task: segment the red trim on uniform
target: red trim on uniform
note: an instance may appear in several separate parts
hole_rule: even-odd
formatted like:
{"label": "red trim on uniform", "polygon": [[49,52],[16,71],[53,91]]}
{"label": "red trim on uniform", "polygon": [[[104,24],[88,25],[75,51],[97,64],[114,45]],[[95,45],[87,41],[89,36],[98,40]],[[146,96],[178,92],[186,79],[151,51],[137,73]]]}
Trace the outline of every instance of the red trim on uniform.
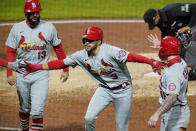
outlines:
{"label": "red trim on uniform", "polygon": [[66,65],[65,65],[63,60],[52,60],[54,61],[49,61],[48,64],[49,69],[52,70],[57,69],[61,69],[66,67]]}
{"label": "red trim on uniform", "polygon": [[[17,50],[12,48],[8,46],[7,45],[6,58],[7,62],[13,62],[15,59],[16,51]],[[7,76],[12,76],[12,70],[7,68]]]}
{"label": "red trim on uniform", "polygon": [[128,53],[127,61],[130,62],[135,62],[144,63],[151,64],[151,59],[147,58],[147,57],[135,54],[131,53],[129,55]]}
{"label": "red trim on uniform", "polygon": [[32,121],[32,123],[36,123],[43,124],[43,118],[33,118]]}
{"label": "red trim on uniform", "polygon": [[22,131],[29,131],[29,121],[30,113],[26,113],[26,114],[19,112],[20,121],[21,123]]}
{"label": "red trim on uniform", "polygon": [[[55,52],[57,56],[57,57],[59,60],[67,58],[66,57],[66,56],[65,52],[61,43],[57,46],[53,46]],[[64,68],[63,70],[64,72],[68,72],[69,70],[68,66],[67,68]]]}
{"label": "red trim on uniform", "polygon": [[43,118],[33,118],[32,121],[32,126],[31,131],[42,131],[43,129]]}
{"label": "red trim on uniform", "polygon": [[8,62],[7,61],[0,58],[0,66],[7,67],[8,66]]}
{"label": "red trim on uniform", "polygon": [[177,56],[179,57],[176,57],[172,59],[167,62],[167,66],[169,67],[177,63],[180,63],[181,61],[181,57]]}
{"label": "red trim on uniform", "polygon": [[30,114],[31,113],[25,113],[27,114],[20,112],[19,111],[19,115],[20,119],[25,120],[28,118],[29,118]]}

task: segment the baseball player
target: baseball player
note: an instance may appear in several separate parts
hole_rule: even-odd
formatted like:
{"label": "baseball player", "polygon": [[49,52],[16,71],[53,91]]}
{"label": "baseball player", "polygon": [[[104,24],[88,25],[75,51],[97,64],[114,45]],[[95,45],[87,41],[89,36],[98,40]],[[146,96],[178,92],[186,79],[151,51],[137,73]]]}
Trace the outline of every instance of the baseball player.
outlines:
{"label": "baseball player", "polygon": [[126,62],[135,62],[146,63],[152,66],[152,68],[156,70],[160,70],[163,65],[161,62],[157,61],[135,54],[129,52],[114,46],[104,43],[103,42],[103,33],[101,29],[97,27],[88,27],[82,37],[82,41],[84,45],[85,49],[78,51],[74,53],[70,56],[63,60],[56,60],[43,64],[33,64],[26,62],[27,66],[22,66],[27,69],[27,74],[39,70],[47,70],[58,69],[70,66],[74,67],[78,65],[82,67],[93,79],[99,83],[99,85],[94,94],[89,104],[85,117],[85,131],[95,131],[95,121],[101,111],[102,111],[111,103],[113,103],[115,110],[116,121],[117,127],[117,131],[128,131],[128,127],[129,121],[132,102],[132,88],[131,77],[127,68]]}
{"label": "baseball player", "polygon": [[[58,59],[64,59],[66,56],[60,40],[57,33],[56,29],[53,24],[45,21],[40,20],[40,13],[42,9],[40,4],[38,0],[27,0],[25,3],[24,12],[26,20],[18,23],[13,26],[9,34],[8,38],[6,42],[7,50],[7,57],[6,55],[8,61],[14,61],[16,52],[17,54],[16,61],[26,61],[37,64],[43,63],[49,61],[50,57],[50,46],[53,47]],[[16,84],[17,91],[19,99],[19,115],[22,128],[23,131],[29,131],[29,117],[31,114],[32,120],[32,124],[31,131],[43,131],[43,113],[47,95],[48,94],[49,80],[49,71],[37,71],[31,74],[24,78],[23,75],[27,72],[23,69],[19,69],[22,74],[18,73],[17,72],[16,79],[14,78],[10,69],[8,69],[7,72],[8,84],[12,85]],[[61,80],[64,82],[68,77],[68,68],[65,68],[61,76]]]}
{"label": "baseball player", "polygon": [[[149,26],[149,30],[155,29],[153,28],[157,26],[160,30],[162,39],[164,36],[175,36],[177,32],[181,34],[191,29],[194,32],[196,32],[196,5],[195,3],[173,3],[168,5],[161,9],[149,9],[145,12],[144,16],[144,20]],[[196,80],[196,58],[195,60],[196,54],[196,42],[193,38],[190,42],[190,46],[186,48],[183,48],[183,52],[181,52],[181,54],[187,63],[188,67],[192,67],[189,73],[189,80]],[[148,34],[148,40],[154,44],[153,48],[159,48],[160,44],[160,42],[156,34],[154,35],[150,34],[149,36]],[[193,36],[196,37],[196,35]]]}
{"label": "baseball player", "polygon": [[180,52],[180,43],[176,37],[170,36],[165,36],[161,41],[161,42],[159,53],[159,58],[167,62],[167,66],[166,67],[162,72],[162,74],[160,80],[160,95],[159,102],[161,105],[159,109],[151,116],[148,122],[148,126],[152,128],[153,127],[155,127],[160,115],[162,116],[160,131],[184,131],[186,130],[190,120],[190,110],[188,105],[187,104],[187,98],[188,76],[188,71],[186,62],[179,56]]}

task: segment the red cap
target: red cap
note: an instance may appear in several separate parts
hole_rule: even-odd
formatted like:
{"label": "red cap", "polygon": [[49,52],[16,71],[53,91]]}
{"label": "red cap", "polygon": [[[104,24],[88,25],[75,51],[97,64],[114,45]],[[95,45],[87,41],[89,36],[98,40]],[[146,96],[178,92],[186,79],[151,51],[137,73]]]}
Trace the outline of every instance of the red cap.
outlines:
{"label": "red cap", "polygon": [[103,38],[103,32],[100,28],[96,27],[89,27],[89,29],[88,27],[82,37],[82,39],[97,40],[102,40]]}
{"label": "red cap", "polygon": [[40,12],[42,9],[39,1],[37,0],[27,0],[25,4],[24,11],[25,15],[26,13],[35,12]]}

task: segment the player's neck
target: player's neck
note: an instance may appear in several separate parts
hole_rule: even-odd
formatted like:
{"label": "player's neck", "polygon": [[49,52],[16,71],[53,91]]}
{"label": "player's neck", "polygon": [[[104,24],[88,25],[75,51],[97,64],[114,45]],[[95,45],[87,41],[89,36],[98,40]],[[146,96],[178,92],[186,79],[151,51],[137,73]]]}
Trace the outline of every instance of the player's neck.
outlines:
{"label": "player's neck", "polygon": [[26,20],[26,24],[31,28],[33,29],[37,27],[39,23],[35,24],[31,24],[27,21],[29,20]]}
{"label": "player's neck", "polygon": [[97,46],[97,47],[92,53],[93,56],[97,56],[100,50],[100,46],[102,45]]}

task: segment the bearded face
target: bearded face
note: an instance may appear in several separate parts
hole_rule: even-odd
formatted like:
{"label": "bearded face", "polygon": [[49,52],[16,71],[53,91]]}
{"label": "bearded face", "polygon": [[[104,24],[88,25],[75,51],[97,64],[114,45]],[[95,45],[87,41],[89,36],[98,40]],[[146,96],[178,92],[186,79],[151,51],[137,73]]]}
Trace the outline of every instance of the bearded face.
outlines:
{"label": "bearded face", "polygon": [[27,13],[27,20],[31,28],[33,28],[37,26],[39,24],[40,20],[40,12],[30,12],[32,13]]}

